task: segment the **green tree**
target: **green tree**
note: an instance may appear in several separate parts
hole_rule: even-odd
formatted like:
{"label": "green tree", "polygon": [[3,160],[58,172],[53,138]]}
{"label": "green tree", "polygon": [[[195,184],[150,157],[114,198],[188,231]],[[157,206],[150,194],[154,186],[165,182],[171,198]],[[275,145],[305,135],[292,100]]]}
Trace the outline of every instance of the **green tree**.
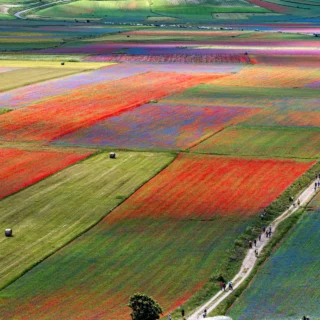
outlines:
{"label": "green tree", "polygon": [[160,318],[160,314],[163,312],[161,307],[156,301],[144,294],[138,293],[137,293],[130,297],[129,303],[128,305],[132,310],[131,316],[133,320],[155,320]]}

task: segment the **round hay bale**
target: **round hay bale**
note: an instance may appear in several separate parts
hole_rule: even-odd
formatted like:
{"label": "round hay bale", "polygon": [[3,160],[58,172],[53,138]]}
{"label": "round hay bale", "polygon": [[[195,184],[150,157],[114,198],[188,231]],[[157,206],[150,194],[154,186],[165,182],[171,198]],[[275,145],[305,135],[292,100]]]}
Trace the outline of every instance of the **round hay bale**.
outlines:
{"label": "round hay bale", "polygon": [[116,153],[114,152],[110,152],[110,159],[115,159],[116,157]]}
{"label": "round hay bale", "polygon": [[13,235],[12,229],[5,229],[5,236],[8,237],[12,237]]}
{"label": "round hay bale", "polygon": [[61,65],[65,65],[65,62],[61,62]]}

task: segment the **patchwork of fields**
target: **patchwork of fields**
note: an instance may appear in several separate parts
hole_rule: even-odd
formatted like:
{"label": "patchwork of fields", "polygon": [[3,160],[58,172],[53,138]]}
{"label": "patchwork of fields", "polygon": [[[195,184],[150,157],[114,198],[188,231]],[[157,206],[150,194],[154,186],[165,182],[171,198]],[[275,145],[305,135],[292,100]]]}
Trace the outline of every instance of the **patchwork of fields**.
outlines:
{"label": "patchwork of fields", "polygon": [[[299,176],[313,164],[309,163],[301,163],[292,161],[252,160],[190,155],[181,155],[170,165],[109,215],[95,227],[42,263],[6,289],[1,297],[6,303],[0,307],[1,314],[19,319],[26,317],[34,319],[50,319],[56,315],[65,319],[70,318],[76,311],[77,317],[85,319],[94,316],[113,319],[130,319],[126,303],[133,292],[146,291],[159,300],[166,310],[173,310],[185,301],[203,285],[219,262],[227,258],[228,250],[238,233],[243,231],[256,214],[278,196]],[[282,172],[289,172],[284,177]],[[99,207],[98,198],[94,197]]]}
{"label": "patchwork of fields", "polygon": [[[180,319],[178,308],[182,306],[188,315],[218,289],[218,275],[233,277],[243,257],[234,247],[240,246],[245,254],[248,234],[260,219],[259,215],[316,163],[320,155],[319,72],[318,63],[319,41],[304,34],[283,34],[266,31],[269,26],[262,32],[234,30],[189,30],[183,32],[167,28],[107,27],[91,23],[87,31],[82,23],[73,25],[74,38],[68,39],[67,22],[47,24],[40,30],[37,24],[23,33],[17,22],[7,40],[18,37],[25,48],[19,54],[7,52],[0,58],[0,212],[0,230],[13,227],[14,237],[0,237],[0,319],[129,319],[128,298],[138,290],[152,296],[163,306],[165,316],[173,312],[173,320]],[[266,264],[251,286],[229,312],[236,317],[248,320],[272,291],[277,291],[276,298],[269,299],[256,315],[256,319],[292,319],[305,307],[315,314],[320,311],[314,305],[318,298],[317,284],[308,286],[308,275],[316,278],[317,261],[314,261],[318,210],[301,220],[295,229]],[[146,17],[144,3],[138,1],[110,4],[82,0],[41,9],[37,14],[62,16],[72,19],[78,12],[84,18],[104,18],[111,7],[120,18],[124,11]],[[255,6],[255,1],[233,0],[221,5],[221,0],[215,0],[209,5],[216,14],[233,14],[242,2],[247,11],[237,13],[278,14],[285,7],[282,1],[270,1],[265,10]],[[159,0],[148,6],[152,13],[165,12],[183,17],[190,14],[190,7]],[[63,45],[35,51],[24,43],[60,39],[67,36]],[[297,262],[294,251],[298,242],[306,243],[297,258],[311,250],[308,267]],[[301,286],[307,289],[291,315],[286,310]],[[270,277],[282,285],[281,291],[270,281]],[[304,274],[295,284],[293,280],[299,272]],[[109,151],[116,151],[116,160],[109,157]],[[293,23],[278,28],[297,28]],[[271,305],[276,301],[280,304],[273,311]],[[19,39],[13,50],[19,50]]]}

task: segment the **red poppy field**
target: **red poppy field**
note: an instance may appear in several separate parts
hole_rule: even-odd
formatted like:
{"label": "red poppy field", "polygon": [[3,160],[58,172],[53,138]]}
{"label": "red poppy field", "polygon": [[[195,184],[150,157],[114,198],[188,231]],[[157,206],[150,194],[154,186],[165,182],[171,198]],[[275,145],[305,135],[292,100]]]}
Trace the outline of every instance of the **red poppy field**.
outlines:
{"label": "red poppy field", "polygon": [[0,199],[18,191],[41,180],[46,177],[72,164],[89,156],[92,152],[86,151],[80,152],[82,151],[67,152],[63,150],[60,151],[47,149],[41,150],[10,148],[0,148],[0,177],[1,181],[0,192]]}
{"label": "red poppy field", "polygon": [[224,76],[224,75],[191,75],[171,73],[144,73],[123,79],[96,85],[89,85],[80,90],[75,90],[63,95],[16,110],[4,115],[0,119],[0,139],[7,141],[49,141],[80,128],[89,126],[98,121],[125,110],[143,105],[151,100],[156,100],[165,96],[178,92],[195,85]]}
{"label": "red poppy field", "polygon": [[174,162],[147,183],[93,228],[46,260],[4,290],[0,297],[0,311],[6,318],[23,319],[51,319],[55,317],[70,319],[76,314],[78,319],[130,319],[127,303],[130,295],[138,291],[146,292],[160,302],[168,314],[191,297],[219,267],[219,263],[227,257],[229,248],[234,242],[238,234],[244,230],[256,215],[276,198],[298,177],[312,166],[314,162],[299,162],[288,160],[261,160],[195,155],[180,155]]}

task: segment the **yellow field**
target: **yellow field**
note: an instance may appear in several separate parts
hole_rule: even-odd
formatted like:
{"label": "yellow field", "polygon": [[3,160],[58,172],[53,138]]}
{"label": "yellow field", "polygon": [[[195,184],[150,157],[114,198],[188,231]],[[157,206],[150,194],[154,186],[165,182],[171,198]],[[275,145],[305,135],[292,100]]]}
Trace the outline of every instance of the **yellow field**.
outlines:
{"label": "yellow field", "polygon": [[52,61],[34,61],[12,60],[1,60],[0,63],[0,67],[5,67],[28,68],[48,68],[67,69],[65,68],[72,69],[87,70],[94,69],[98,69],[102,67],[106,67],[115,63],[103,62],[99,63],[95,62],[94,63],[90,62],[65,62],[64,66],[61,65],[60,62]]}
{"label": "yellow field", "polygon": [[315,68],[284,67],[255,66],[253,67],[248,67],[243,69],[238,73],[212,81],[212,84],[220,86],[230,86],[253,87],[285,88],[300,87],[319,79],[320,75],[320,71]]}
{"label": "yellow field", "polygon": [[62,66],[60,62],[50,61],[14,61],[4,60],[0,62],[0,67],[13,67],[18,69],[2,73],[0,83],[0,92],[1,92],[28,85],[44,81],[86,71],[88,70],[101,68],[113,64],[111,63],[101,63],[79,62],[67,62]]}
{"label": "yellow field", "polygon": [[22,68],[24,69],[19,69],[8,72],[1,73],[0,88],[0,92],[1,92],[28,85],[43,81],[68,75],[84,71],[80,69],[72,69],[64,68],[66,69],[50,68]]}

